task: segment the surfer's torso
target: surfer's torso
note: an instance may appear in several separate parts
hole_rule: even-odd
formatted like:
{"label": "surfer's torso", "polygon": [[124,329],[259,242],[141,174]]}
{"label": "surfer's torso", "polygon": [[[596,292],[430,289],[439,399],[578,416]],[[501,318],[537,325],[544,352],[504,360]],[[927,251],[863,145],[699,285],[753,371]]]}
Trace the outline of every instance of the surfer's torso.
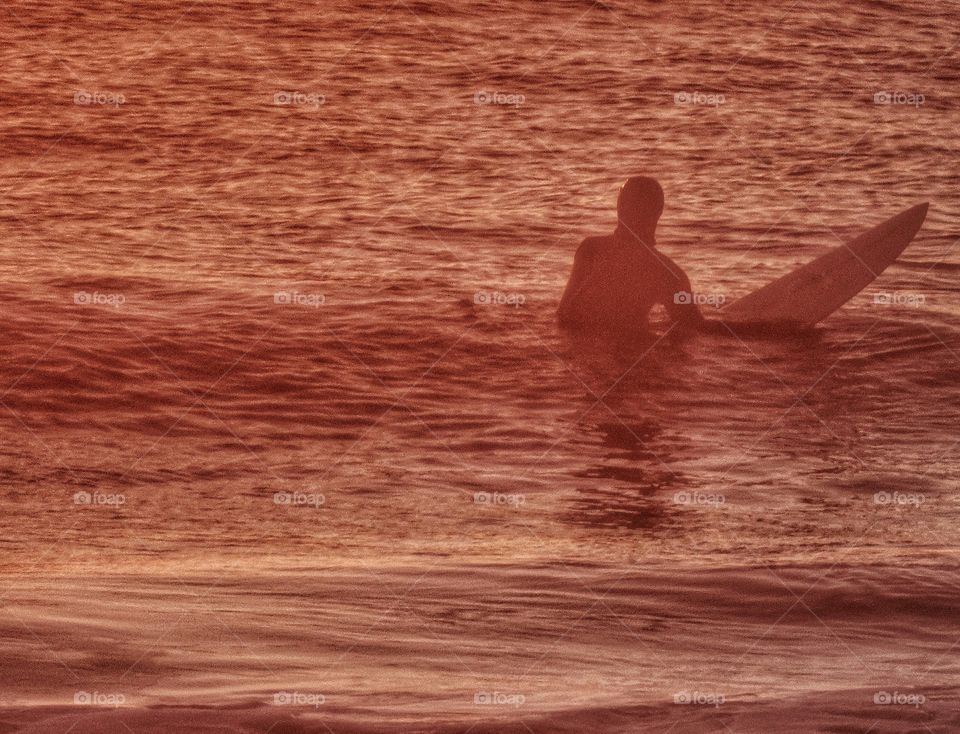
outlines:
{"label": "surfer's torso", "polygon": [[678,293],[689,292],[689,281],[673,261],[639,239],[614,235],[587,238],[578,249],[575,259],[574,269],[560,305],[559,317],[563,324],[606,329],[642,329],[646,327],[650,310],[655,304],[662,304],[673,317],[679,316],[684,297],[676,298]]}

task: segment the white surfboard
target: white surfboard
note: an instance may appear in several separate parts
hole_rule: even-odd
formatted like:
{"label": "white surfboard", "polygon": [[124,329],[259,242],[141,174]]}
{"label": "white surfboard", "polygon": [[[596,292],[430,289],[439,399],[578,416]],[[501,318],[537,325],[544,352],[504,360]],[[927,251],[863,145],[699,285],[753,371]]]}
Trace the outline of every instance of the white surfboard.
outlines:
{"label": "white surfboard", "polygon": [[928,204],[923,203],[906,210],[842,245],[831,249],[808,263],[734,302],[720,311],[720,318],[727,323],[782,324],[803,328],[812,326],[833,313],[867,286],[900,255],[919,230],[926,216]]}

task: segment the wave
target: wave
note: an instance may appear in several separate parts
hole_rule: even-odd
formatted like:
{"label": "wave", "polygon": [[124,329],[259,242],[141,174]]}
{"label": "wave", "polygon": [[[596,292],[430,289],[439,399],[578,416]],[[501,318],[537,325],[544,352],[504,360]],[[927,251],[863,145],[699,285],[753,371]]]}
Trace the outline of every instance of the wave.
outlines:
{"label": "wave", "polygon": [[[666,731],[688,734],[710,731],[735,731],[744,734],[766,734],[774,729],[785,734],[808,734],[813,731],[868,731],[880,734],[900,734],[907,726],[936,734],[948,734],[960,729],[960,714],[953,705],[960,688],[943,686],[921,688],[889,686],[883,689],[869,688],[804,692],[774,700],[729,698],[712,691],[678,691],[676,701],[655,706],[613,705],[602,707],[571,707],[547,711],[528,711],[525,703],[496,706],[496,693],[489,694],[491,704],[477,704],[474,716],[449,717],[411,712],[403,716],[379,715],[374,723],[375,710],[346,712],[323,704],[310,708],[293,705],[270,706],[251,704],[230,707],[190,706],[127,707],[115,710],[45,707],[30,709],[0,709],[7,731],[17,734],[123,734],[132,731],[144,734],[183,732],[233,734],[324,734],[332,731],[344,734],[462,734],[467,731],[477,734],[577,734],[587,731],[601,731],[607,734],[659,734]],[[281,696],[295,697],[295,693],[279,692]]]}

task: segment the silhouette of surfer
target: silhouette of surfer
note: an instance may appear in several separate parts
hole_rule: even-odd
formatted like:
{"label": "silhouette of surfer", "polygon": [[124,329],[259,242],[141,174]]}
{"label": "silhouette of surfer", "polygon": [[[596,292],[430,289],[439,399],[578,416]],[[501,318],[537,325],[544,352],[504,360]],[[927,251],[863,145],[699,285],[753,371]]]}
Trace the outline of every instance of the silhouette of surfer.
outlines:
{"label": "silhouette of surfer", "polygon": [[647,329],[649,312],[654,305],[663,304],[672,322],[685,326],[699,326],[704,320],[693,298],[689,278],[679,266],[656,248],[655,229],[663,208],[665,193],[654,178],[636,176],[627,180],[620,190],[617,204],[618,224],[613,234],[586,238],[576,252],[573,270],[561,301],[558,314],[561,324],[574,327],[590,327],[605,330],[632,331]]}

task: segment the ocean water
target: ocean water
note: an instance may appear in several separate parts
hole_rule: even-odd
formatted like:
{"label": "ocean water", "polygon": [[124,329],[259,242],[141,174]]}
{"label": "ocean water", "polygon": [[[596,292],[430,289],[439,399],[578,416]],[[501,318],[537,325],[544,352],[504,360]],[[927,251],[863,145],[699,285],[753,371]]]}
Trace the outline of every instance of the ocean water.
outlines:
{"label": "ocean water", "polygon": [[[77,5],[19,1],[0,9],[0,270],[5,296],[0,318],[0,613],[5,731],[44,731],[85,730],[190,731],[217,725],[241,731],[324,731],[767,731],[789,719],[803,731],[957,731],[958,433],[960,330],[957,186],[960,56],[951,4],[809,2],[749,9],[724,3],[422,2],[369,3],[92,2]],[[928,221],[898,263],[811,334],[783,339],[655,332],[627,342],[559,331],[554,314],[579,241],[614,228],[617,186],[636,173],[657,176],[667,193],[658,244],[688,271],[708,313],[908,206],[929,200]],[[174,704],[195,706],[195,718],[164,720]]]}

